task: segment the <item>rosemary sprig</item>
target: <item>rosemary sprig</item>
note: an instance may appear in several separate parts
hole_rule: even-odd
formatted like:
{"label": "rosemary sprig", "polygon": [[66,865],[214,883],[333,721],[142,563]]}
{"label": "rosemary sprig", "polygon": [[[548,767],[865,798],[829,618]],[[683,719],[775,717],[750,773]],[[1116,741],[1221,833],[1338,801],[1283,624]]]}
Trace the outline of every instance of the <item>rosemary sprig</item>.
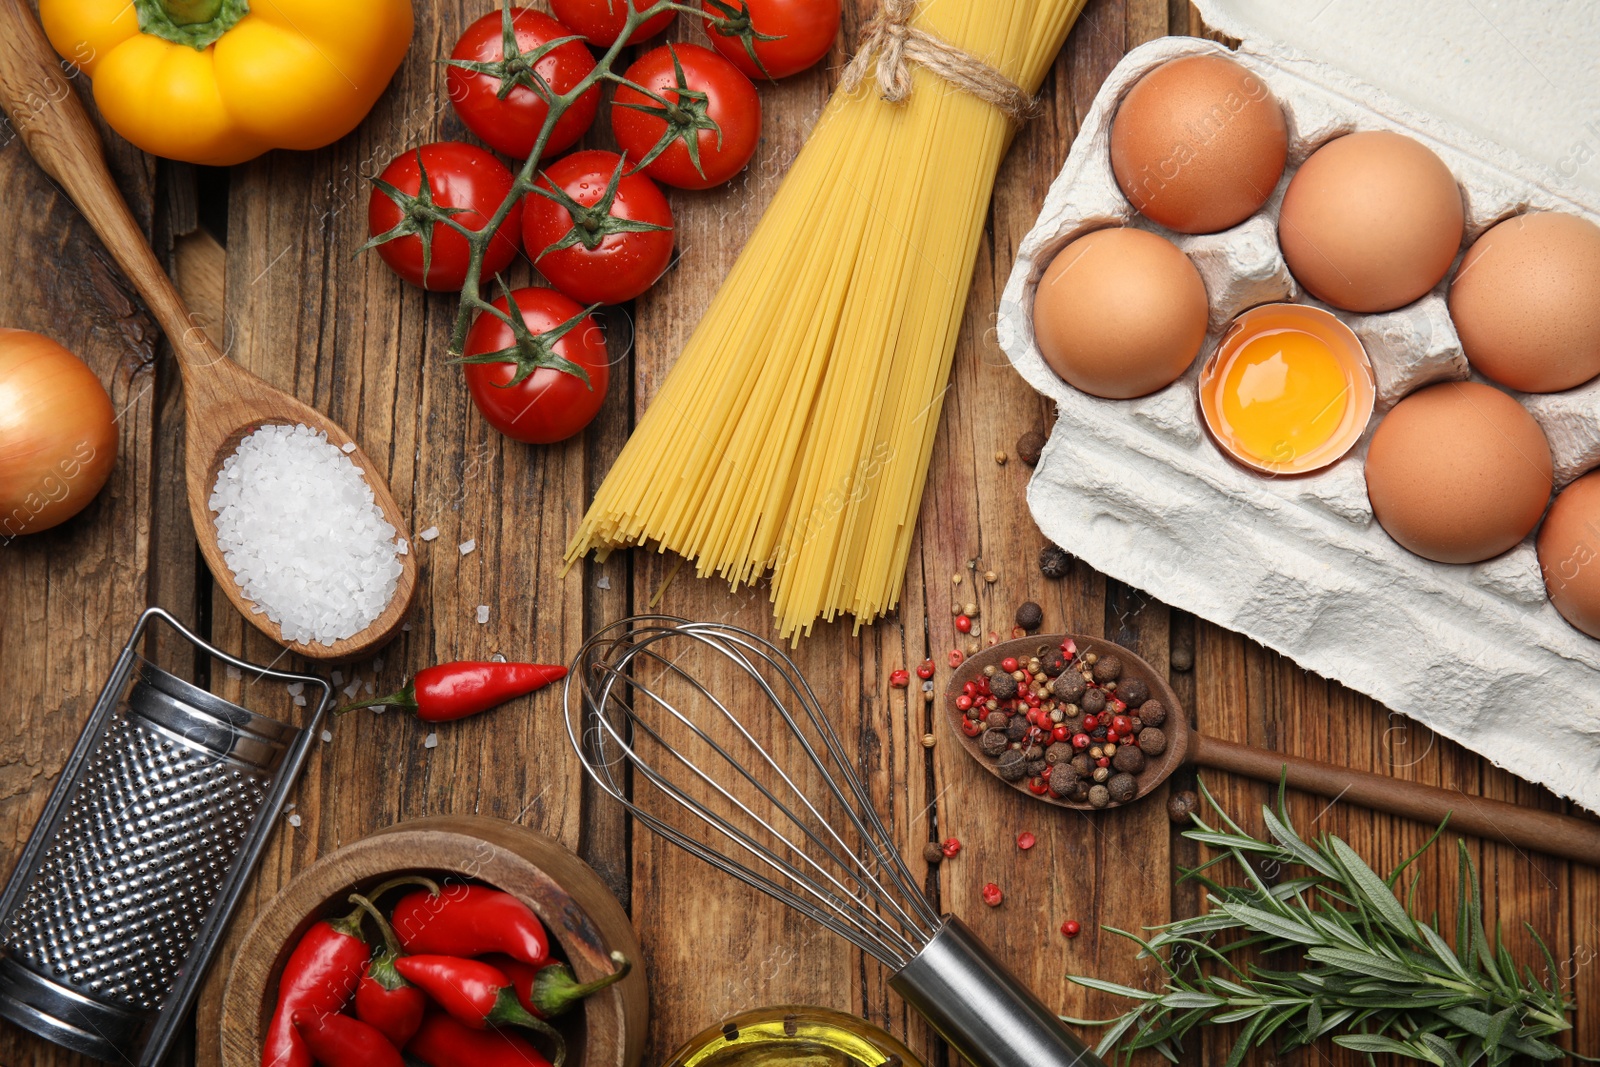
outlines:
{"label": "rosemary sprig", "polygon": [[[1152,1048],[1176,1064],[1185,1039],[1201,1025],[1244,1024],[1226,1066],[1237,1067],[1249,1051],[1275,1038],[1284,1053],[1329,1037],[1337,1045],[1368,1054],[1387,1053],[1437,1067],[1497,1067],[1521,1056],[1546,1063],[1570,1058],[1600,1062],[1564,1051],[1550,1039],[1573,1028],[1567,1016],[1575,1009],[1563,990],[1555,961],[1537,932],[1527,927],[1543,956],[1545,982],[1528,966],[1518,967],[1496,931],[1492,945],[1484,928],[1479,883],[1464,843],[1460,843],[1456,937],[1453,948],[1434,925],[1417,920],[1393,890],[1401,874],[1436,843],[1445,826],[1386,878],[1380,877],[1340,838],[1325,834],[1309,845],[1292,827],[1281,786],[1276,810],[1262,806],[1269,840],[1256,839],[1235,825],[1201,783],[1200,789],[1222,823],[1214,829],[1196,813],[1186,836],[1219,853],[1182,877],[1205,886],[1209,911],[1153,929],[1150,938],[1105,926],[1139,945],[1138,958],[1155,958],[1164,970],[1164,988],[1153,992],[1086,977],[1068,976],[1079,985],[1136,1000],[1138,1005],[1114,1020],[1065,1020],[1080,1025],[1109,1026],[1096,1050],[1102,1057],[1120,1044],[1127,1063],[1138,1049]],[[1242,870],[1246,884],[1226,887],[1205,875],[1209,868],[1230,859]],[[1279,971],[1237,957],[1246,950],[1284,965]]]}

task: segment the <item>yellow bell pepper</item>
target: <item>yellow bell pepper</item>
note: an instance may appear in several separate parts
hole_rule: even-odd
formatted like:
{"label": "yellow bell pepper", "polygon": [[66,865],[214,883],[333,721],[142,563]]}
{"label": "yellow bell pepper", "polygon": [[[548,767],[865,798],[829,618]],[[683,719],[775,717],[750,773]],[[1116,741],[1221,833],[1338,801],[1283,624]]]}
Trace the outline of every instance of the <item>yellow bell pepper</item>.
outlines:
{"label": "yellow bell pepper", "polygon": [[402,60],[414,30],[411,0],[39,0],[40,19],[54,48],[91,78],[97,107],[113,129],[143,150],[167,158],[211,165],[231,165],[276,147],[313,150],[350,133],[372,107]]}

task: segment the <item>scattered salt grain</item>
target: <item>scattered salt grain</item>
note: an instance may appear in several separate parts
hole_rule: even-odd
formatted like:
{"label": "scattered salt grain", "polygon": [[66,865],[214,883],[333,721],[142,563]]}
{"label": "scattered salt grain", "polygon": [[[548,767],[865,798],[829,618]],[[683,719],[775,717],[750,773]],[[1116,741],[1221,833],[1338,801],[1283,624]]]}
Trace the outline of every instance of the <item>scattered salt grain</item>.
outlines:
{"label": "scattered salt grain", "polygon": [[476,613],[476,621],[480,624],[486,624],[489,620],[490,610],[487,605],[478,605]]}
{"label": "scattered salt grain", "polygon": [[396,529],[387,522],[360,470],[323,433],[301,425],[272,424],[249,434],[222,464],[208,502],[213,512],[218,546],[245,600],[279,626],[284,641],[330,645],[361,632],[377,619],[392,600],[402,568],[396,556]]}
{"label": "scattered salt grain", "polygon": [[347,455],[353,453],[356,449],[356,445],[352,442],[347,442],[345,445],[341,446],[341,451]]}
{"label": "scattered salt grain", "polygon": [[288,811],[294,810],[298,805],[294,802],[290,802],[285,805],[283,810]]}
{"label": "scattered salt grain", "polygon": [[398,555],[403,556],[409,554],[409,544],[407,540],[403,538],[397,542],[396,550]]}
{"label": "scattered salt grain", "polygon": [[403,632],[411,632],[412,626],[410,622],[403,623],[401,628]]}
{"label": "scattered salt grain", "polygon": [[293,827],[299,827],[302,823],[301,817],[297,814],[291,814],[288,818],[288,823]]}
{"label": "scattered salt grain", "polygon": [[368,695],[373,695],[375,691],[373,681],[368,681],[364,687],[364,692]]}
{"label": "scattered salt grain", "polygon": [[331,731],[324,729],[321,734],[321,740],[325,743],[330,743],[333,739],[333,735]]}
{"label": "scattered salt grain", "polygon": [[242,672],[239,668],[232,665],[227,665],[225,673],[229,679],[237,680],[243,677]]}
{"label": "scattered salt grain", "polygon": [[419,539],[425,542],[430,542],[436,539],[439,535],[439,529],[435,526],[431,526],[418,535]]}
{"label": "scattered salt grain", "polygon": [[507,662],[507,659],[503,653],[497,652],[491,656],[491,662],[502,663]]}
{"label": "scattered salt grain", "polygon": [[464,542],[459,545],[459,551],[462,556],[469,554],[476,549],[476,539],[470,539]]}
{"label": "scattered salt grain", "polygon": [[611,587],[611,582],[609,576],[601,576],[596,583],[597,588],[601,590],[609,590]]}
{"label": "scattered salt grain", "polygon": [[307,698],[303,695],[297,695],[293,698],[293,702],[296,707],[307,707]]}
{"label": "scattered salt grain", "polygon": [[354,698],[360,687],[360,683],[358,679],[352,680],[350,684],[343,689],[344,695],[348,698]]}
{"label": "scattered salt grain", "polygon": [[332,682],[336,686],[342,686],[344,683],[344,679],[342,671],[335,669],[331,673]]}
{"label": "scattered salt grain", "polygon": [[432,749],[437,747],[438,741],[438,736],[436,732],[430,732],[425,739],[424,744],[425,749]]}
{"label": "scattered salt grain", "polygon": [[298,696],[302,694],[304,690],[304,682],[289,683],[286,687],[288,692],[291,696]]}

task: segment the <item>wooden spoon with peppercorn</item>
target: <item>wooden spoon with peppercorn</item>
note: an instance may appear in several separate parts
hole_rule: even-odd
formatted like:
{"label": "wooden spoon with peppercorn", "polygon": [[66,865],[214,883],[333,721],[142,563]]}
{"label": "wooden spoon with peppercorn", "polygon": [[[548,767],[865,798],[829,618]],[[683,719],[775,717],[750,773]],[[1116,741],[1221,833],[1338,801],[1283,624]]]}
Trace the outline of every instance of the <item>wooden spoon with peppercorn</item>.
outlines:
{"label": "wooden spoon with peppercorn", "polygon": [[1037,635],[1001,643],[967,658],[956,670],[945,695],[951,724],[966,750],[992,774],[1035,799],[1063,808],[1090,810],[1127,805],[1153,792],[1185,762],[1276,784],[1283,777],[1291,788],[1434,825],[1446,819],[1453,830],[1600,867],[1600,824],[1417,783],[1205,737],[1192,728],[1170,685],[1145,660],[1118,644],[1085,634]]}

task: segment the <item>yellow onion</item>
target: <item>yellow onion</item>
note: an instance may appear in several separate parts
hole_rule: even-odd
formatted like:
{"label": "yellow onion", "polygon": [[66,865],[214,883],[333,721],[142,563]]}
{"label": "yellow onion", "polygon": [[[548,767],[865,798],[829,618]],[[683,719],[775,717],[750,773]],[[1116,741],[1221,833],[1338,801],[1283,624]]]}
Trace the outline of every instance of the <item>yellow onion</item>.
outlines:
{"label": "yellow onion", "polygon": [[104,485],[115,462],[119,442],[110,397],[94,372],[71,351],[35,332],[0,328],[0,544],[20,535],[39,532],[62,523],[86,507]]}

